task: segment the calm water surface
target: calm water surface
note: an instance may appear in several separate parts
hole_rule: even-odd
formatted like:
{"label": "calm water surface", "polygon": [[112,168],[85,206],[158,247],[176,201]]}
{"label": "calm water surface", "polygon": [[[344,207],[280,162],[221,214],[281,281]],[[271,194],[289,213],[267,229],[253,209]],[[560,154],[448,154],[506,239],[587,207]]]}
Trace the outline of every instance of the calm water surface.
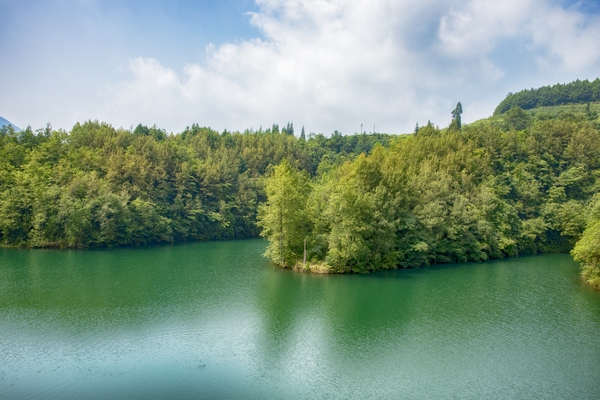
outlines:
{"label": "calm water surface", "polygon": [[578,265],[567,255],[534,256],[476,264],[460,264],[350,276],[323,276],[299,274],[274,268],[262,257],[266,242],[253,240],[97,251],[0,250],[0,398],[375,398],[600,398],[600,295],[579,282]]}

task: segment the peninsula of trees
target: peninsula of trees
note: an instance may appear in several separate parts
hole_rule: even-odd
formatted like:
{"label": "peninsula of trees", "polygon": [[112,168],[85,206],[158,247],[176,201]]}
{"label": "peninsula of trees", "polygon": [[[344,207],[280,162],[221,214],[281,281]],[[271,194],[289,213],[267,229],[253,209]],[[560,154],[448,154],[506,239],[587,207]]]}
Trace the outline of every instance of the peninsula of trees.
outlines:
{"label": "peninsula of trees", "polygon": [[429,123],[408,135],[360,134],[345,136],[337,132],[330,136],[295,134],[293,125],[242,132],[220,132],[194,125],[173,136],[156,127],[137,126],[134,130],[115,129],[108,124],[90,121],[75,125],[70,132],[52,130],[50,126],[34,132],[30,128],[17,132],[7,125],[0,130],[0,243],[5,246],[78,248],[138,245],[154,243],[255,237],[260,234],[269,241],[267,254],[277,265],[310,270],[357,273],[446,262],[478,261],[529,253],[570,251],[582,263],[585,280],[600,289],[600,104],[582,104],[578,110],[556,107],[544,112],[511,106],[506,112],[472,124],[460,124],[461,103],[453,110],[450,126],[442,130]]}

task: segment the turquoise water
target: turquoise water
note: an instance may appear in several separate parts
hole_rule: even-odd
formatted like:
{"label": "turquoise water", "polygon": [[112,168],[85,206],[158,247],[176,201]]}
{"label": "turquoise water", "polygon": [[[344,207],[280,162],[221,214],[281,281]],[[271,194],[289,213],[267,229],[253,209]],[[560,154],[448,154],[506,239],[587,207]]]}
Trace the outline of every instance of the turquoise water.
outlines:
{"label": "turquoise water", "polygon": [[266,246],[261,239],[128,249],[76,251],[0,249],[0,398],[10,398],[379,398],[600,398],[600,295],[580,282],[578,266],[568,255],[531,256],[476,264],[456,264],[362,275],[307,275],[277,269],[261,256]]}

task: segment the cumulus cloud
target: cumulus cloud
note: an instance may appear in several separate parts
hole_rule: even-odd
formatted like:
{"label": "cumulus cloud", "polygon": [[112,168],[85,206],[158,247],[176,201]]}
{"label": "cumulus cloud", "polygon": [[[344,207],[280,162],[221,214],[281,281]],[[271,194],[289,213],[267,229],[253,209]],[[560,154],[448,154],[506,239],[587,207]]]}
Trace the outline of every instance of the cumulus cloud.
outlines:
{"label": "cumulus cloud", "polygon": [[576,71],[585,70],[593,67],[597,68],[600,57],[600,46],[598,46],[598,38],[600,38],[600,15],[587,15],[571,10],[567,10],[555,5],[544,9],[542,13],[535,14],[532,18],[529,27],[529,33],[532,39],[532,45],[541,48],[547,56],[554,56],[559,60],[558,64],[548,62],[547,57],[539,59],[545,64],[553,68],[557,67],[570,71]]}
{"label": "cumulus cloud", "polygon": [[536,4],[531,0],[506,0],[504,1],[475,1],[467,2],[463,8],[457,9],[453,8],[445,15],[440,18],[439,35],[441,50],[452,56],[474,58],[488,55],[500,41],[507,38],[513,38],[523,33],[521,28],[525,22],[536,10]]}
{"label": "cumulus cloud", "polygon": [[329,133],[336,129],[346,133],[357,132],[362,124],[369,130],[388,132],[410,132],[416,122],[425,123],[429,119],[442,126],[447,125],[456,101],[462,101],[468,121],[485,117],[512,87],[508,83],[518,75],[528,57],[516,60],[509,55],[511,51],[524,51],[532,61],[545,66],[550,84],[560,76],[567,82],[600,67],[600,47],[595,43],[600,35],[599,18],[543,0],[471,1],[466,2],[434,0],[419,1],[289,0],[258,0],[259,11],[248,15],[249,21],[261,31],[262,37],[217,46],[207,45],[201,63],[186,64],[178,71],[165,67],[158,59],[137,57],[129,61],[129,79],[108,86],[104,112],[108,121],[125,126],[142,122],[178,131],[194,122],[220,129],[242,129],[292,121],[296,126],[305,125],[308,131]]}

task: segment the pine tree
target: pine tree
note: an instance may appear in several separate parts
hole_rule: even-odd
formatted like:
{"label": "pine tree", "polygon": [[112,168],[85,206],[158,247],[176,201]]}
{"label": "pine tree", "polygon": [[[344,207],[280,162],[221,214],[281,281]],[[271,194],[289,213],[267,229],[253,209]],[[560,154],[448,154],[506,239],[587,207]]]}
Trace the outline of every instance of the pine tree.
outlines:
{"label": "pine tree", "polygon": [[451,112],[452,116],[452,121],[449,128],[452,130],[452,129],[461,130],[461,115],[463,112],[462,106],[460,102],[460,100],[457,104],[455,109]]}

